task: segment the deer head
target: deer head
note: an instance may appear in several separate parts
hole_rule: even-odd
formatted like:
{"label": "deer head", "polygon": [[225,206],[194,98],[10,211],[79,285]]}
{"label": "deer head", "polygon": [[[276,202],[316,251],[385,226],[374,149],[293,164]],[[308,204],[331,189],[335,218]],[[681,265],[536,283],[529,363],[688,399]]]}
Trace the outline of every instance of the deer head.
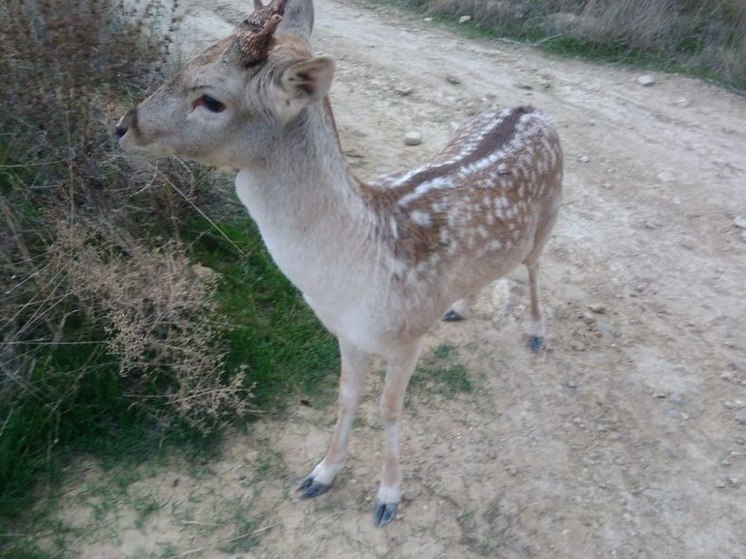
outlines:
{"label": "deer head", "polygon": [[191,61],[147,99],[126,113],[115,129],[121,145],[156,155],[178,155],[225,167],[242,167],[249,161],[259,159],[274,148],[284,129],[308,107],[322,100],[329,92],[334,72],[333,59],[323,56],[313,57],[306,38],[292,32],[278,32],[287,0],[274,0],[266,7],[255,0],[255,10],[229,37],[219,42]]}

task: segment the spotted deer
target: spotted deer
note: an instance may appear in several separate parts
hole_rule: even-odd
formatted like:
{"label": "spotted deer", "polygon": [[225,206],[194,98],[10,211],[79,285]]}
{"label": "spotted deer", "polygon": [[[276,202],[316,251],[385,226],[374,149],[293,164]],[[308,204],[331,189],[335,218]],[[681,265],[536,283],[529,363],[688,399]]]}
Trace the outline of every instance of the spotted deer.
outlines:
{"label": "spotted deer", "polygon": [[314,18],[311,0],[274,0],[267,6],[256,0],[254,12],[229,36],[195,58],[151,96],[123,116],[115,129],[122,145],[157,155],[175,154],[219,166],[239,169],[235,183],[237,195],[255,221],[276,264],[301,292],[324,325],[338,338],[341,368],[337,423],[326,455],[300,484],[300,498],[316,497],[328,489],[345,462],[354,414],[373,355],[384,357],[387,371],[379,409],[385,432],[385,455],[372,522],[381,527],[396,517],[401,495],[399,440],[404,394],[421,350],[423,335],[440,318],[460,320],[475,292],[523,263],[527,267],[532,331],[528,343],[537,352],[545,343],[537,284],[538,260],[559,213],[563,157],[556,132],[546,116],[530,106],[486,112],[461,126],[439,156],[417,168],[384,176],[367,183],[354,177],[342,151],[328,97],[335,66],[330,56],[313,56],[309,40]]}

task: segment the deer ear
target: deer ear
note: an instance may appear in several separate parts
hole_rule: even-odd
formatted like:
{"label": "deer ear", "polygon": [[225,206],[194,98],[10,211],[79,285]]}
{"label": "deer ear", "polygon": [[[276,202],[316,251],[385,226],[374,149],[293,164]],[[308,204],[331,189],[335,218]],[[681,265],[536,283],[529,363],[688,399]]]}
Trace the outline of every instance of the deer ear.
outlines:
{"label": "deer ear", "polygon": [[280,86],[290,102],[306,106],[322,100],[329,92],[333,78],[335,65],[333,59],[327,56],[320,56],[292,64],[284,71],[280,79]]}

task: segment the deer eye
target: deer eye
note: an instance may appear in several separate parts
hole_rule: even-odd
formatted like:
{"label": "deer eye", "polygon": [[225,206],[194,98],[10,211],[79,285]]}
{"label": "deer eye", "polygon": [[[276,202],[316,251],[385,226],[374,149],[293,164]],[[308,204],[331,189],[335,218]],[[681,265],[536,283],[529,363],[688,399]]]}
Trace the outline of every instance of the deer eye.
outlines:
{"label": "deer eye", "polygon": [[193,108],[197,108],[199,106],[203,106],[211,112],[215,113],[219,113],[226,109],[226,105],[225,104],[210,96],[205,94],[195,100],[193,104]]}

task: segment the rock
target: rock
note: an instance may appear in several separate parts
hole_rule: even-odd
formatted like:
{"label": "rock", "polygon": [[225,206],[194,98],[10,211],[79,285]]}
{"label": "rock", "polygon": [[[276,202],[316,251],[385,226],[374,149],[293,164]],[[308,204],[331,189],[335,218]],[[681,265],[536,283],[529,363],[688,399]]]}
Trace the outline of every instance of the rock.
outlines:
{"label": "rock", "polygon": [[726,487],[726,484],[724,480],[718,480],[715,485],[717,488],[722,489]]}
{"label": "rock", "polygon": [[585,164],[589,163],[591,159],[590,156],[586,155],[585,155],[578,157],[578,161]]}
{"label": "rock", "polygon": [[746,404],[744,401],[737,399],[733,400],[727,400],[723,402],[724,407],[728,409],[740,409],[745,408]]}
{"label": "rock", "polygon": [[405,134],[404,142],[406,146],[413,146],[420,145],[423,141],[422,134],[417,131],[410,131]]}
{"label": "rock", "polygon": [[456,76],[452,75],[449,75],[445,78],[448,83],[455,85],[457,85],[461,83],[461,79]]}
{"label": "rock", "polygon": [[577,383],[575,380],[571,379],[570,379],[565,382],[565,386],[568,388],[572,389],[576,389],[577,387]]}
{"label": "rock", "polygon": [[676,181],[676,176],[671,172],[667,171],[663,171],[663,172],[658,173],[656,177],[660,182],[665,183],[671,183]]}
{"label": "rock", "polygon": [[199,264],[195,264],[191,267],[194,274],[201,280],[206,282],[210,282],[214,281],[219,278],[220,274],[211,268]]}
{"label": "rock", "polygon": [[735,375],[733,371],[726,371],[722,373],[721,372],[720,378],[725,381],[730,382],[734,381],[735,377]]}
{"label": "rock", "polygon": [[685,97],[681,97],[674,100],[673,103],[676,106],[684,108],[687,108],[691,106],[693,102],[691,99]]}
{"label": "rock", "polygon": [[459,19],[459,24],[463,24],[468,22],[471,21],[472,17],[468,15],[462,15]]}
{"label": "rock", "polygon": [[746,216],[738,215],[734,220],[734,225],[739,228],[742,229],[746,229]]}
{"label": "rock", "polygon": [[598,314],[606,314],[606,308],[603,304],[599,303],[593,303],[589,305],[588,304],[588,309],[592,312]]}
{"label": "rock", "polygon": [[746,410],[742,410],[734,414],[734,417],[737,422],[741,424],[746,424]]}
{"label": "rock", "polygon": [[533,90],[533,86],[529,84],[525,83],[518,83],[514,85],[516,88],[524,90]]}
{"label": "rock", "polygon": [[655,78],[651,75],[642,75],[637,78],[637,83],[641,85],[646,87],[650,87],[656,84],[656,82]]}
{"label": "rock", "polygon": [[412,87],[404,85],[401,85],[394,88],[394,92],[398,95],[403,96],[409,96],[413,91]]}

